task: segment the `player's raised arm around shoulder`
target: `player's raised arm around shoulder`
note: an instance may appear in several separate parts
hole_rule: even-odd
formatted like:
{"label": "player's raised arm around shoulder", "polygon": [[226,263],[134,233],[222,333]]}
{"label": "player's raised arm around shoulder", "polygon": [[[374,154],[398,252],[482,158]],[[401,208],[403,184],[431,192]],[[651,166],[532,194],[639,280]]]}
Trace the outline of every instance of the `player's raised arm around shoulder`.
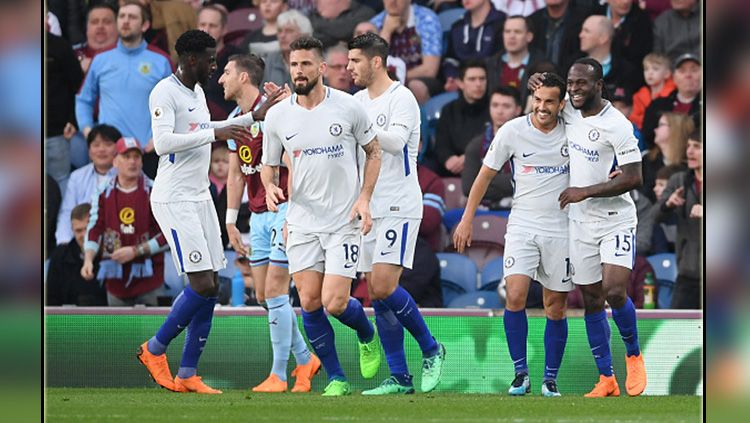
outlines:
{"label": "player's raised arm around shoulder", "polygon": [[373,126],[382,150],[387,153],[395,155],[399,155],[403,153],[404,146],[407,144],[414,129],[419,127],[419,110],[417,102],[413,97],[410,92],[406,93],[402,93],[395,99],[387,128],[383,129]]}
{"label": "player's raised arm around shoulder", "polygon": [[149,109],[151,117],[152,131],[155,151],[159,156],[187,150],[215,141],[214,129],[202,129],[190,134],[175,134],[175,113],[176,105],[174,99],[170,94],[165,84],[158,84],[152,91],[149,97]]}

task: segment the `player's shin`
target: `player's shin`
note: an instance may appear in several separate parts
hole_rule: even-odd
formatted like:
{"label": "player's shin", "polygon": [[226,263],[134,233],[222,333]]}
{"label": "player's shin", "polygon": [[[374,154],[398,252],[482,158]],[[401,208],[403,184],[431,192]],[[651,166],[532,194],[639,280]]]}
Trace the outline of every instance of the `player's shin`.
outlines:
{"label": "player's shin", "polygon": [[613,372],[610,346],[609,342],[611,330],[607,318],[606,311],[602,311],[585,315],[585,322],[588,340],[593,355],[598,369],[601,375],[608,376],[612,376]]}
{"label": "player's shin", "polygon": [[186,328],[193,318],[197,310],[199,309],[210,300],[197,294],[190,286],[186,286],[182,292],[177,297],[174,302],[167,318],[155,335],[148,343],[148,349],[151,354],[160,355],[164,353],[170,342]]}
{"label": "player's shin", "polygon": [[273,362],[272,373],[276,375],[281,381],[287,381],[286,372],[291,345],[291,335],[292,317],[289,312],[290,305],[288,295],[282,295],[267,299],[269,328],[272,345],[273,355]]}
{"label": "player's shin", "polygon": [[439,346],[437,342],[433,337],[417,307],[416,303],[408,292],[398,285],[393,293],[382,301],[394,314],[403,327],[406,328],[418,343],[422,352],[424,357],[428,357],[433,356],[439,352]]}
{"label": "player's shin", "polygon": [[623,341],[626,347],[627,356],[636,356],[640,354],[640,350],[638,338],[636,311],[631,299],[628,296],[623,307],[616,309],[612,308],[612,316],[618,328]]}
{"label": "player's shin", "polygon": [[374,329],[371,323],[368,319],[361,304],[357,299],[349,298],[347,305],[344,311],[335,317],[342,323],[355,330],[361,343],[367,343],[371,342],[374,336]]}
{"label": "player's shin", "polygon": [[320,359],[327,374],[329,380],[337,379],[342,380],[346,380],[346,378],[340,364],[335,347],[335,338],[333,329],[322,307],[314,311],[308,312],[304,310],[302,312],[305,331],[310,342],[316,354]]}
{"label": "player's shin", "polygon": [[528,374],[527,357],[527,349],[528,323],[525,309],[517,311],[511,311],[505,308],[503,322],[510,355],[514,365],[515,374]]}
{"label": "player's shin", "polygon": [[568,326],[566,317],[560,320],[553,320],[547,317],[544,337],[545,355],[545,365],[544,380],[556,380],[559,368],[563,357],[568,335]]}
{"label": "player's shin", "polygon": [[412,386],[412,378],[409,373],[404,350],[404,331],[403,327],[394,314],[382,301],[376,300],[372,302],[375,312],[376,324],[391,375],[396,378],[401,385],[406,386]]}
{"label": "player's shin", "polygon": [[188,327],[184,345],[182,358],[178,374],[179,378],[184,379],[195,376],[199,359],[202,353],[208,338],[211,327],[216,297],[208,297],[203,305],[196,312]]}

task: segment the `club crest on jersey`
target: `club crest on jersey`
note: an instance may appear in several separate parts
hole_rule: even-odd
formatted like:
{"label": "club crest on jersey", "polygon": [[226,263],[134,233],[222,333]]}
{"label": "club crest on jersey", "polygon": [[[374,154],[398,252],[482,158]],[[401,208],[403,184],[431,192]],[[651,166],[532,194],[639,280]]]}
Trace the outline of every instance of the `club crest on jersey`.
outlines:
{"label": "club crest on jersey", "polygon": [[385,114],[382,114],[382,113],[377,116],[376,121],[377,125],[381,127],[385,126],[386,122],[386,118]]}
{"label": "club crest on jersey", "polygon": [[561,148],[560,152],[561,156],[565,157],[569,157],[568,147],[567,145],[563,145]]}
{"label": "club crest on jersey", "polygon": [[197,263],[201,261],[202,257],[201,253],[199,251],[195,250],[194,250],[190,252],[188,256],[189,260],[193,263]]}
{"label": "club crest on jersey", "polygon": [[125,207],[120,210],[119,214],[119,218],[121,222],[120,229],[121,233],[126,234],[134,234],[135,230],[133,225],[135,218],[135,214],[133,209],[129,207]]}
{"label": "club crest on jersey", "polygon": [[339,136],[342,132],[342,127],[341,125],[337,123],[333,123],[329,128],[329,133],[334,136]]}
{"label": "club crest on jersey", "polygon": [[246,145],[242,145],[239,149],[238,151],[238,155],[241,160],[246,163],[251,163],[253,159],[251,148]]}
{"label": "club crest on jersey", "polygon": [[509,256],[505,258],[504,264],[505,268],[509,268],[513,266],[515,264],[515,260],[514,257],[510,256]]}
{"label": "club crest on jersey", "polygon": [[153,114],[153,118],[156,119],[160,119],[163,115],[163,113],[162,108],[157,106],[157,107],[154,108]]}
{"label": "club crest on jersey", "polygon": [[147,62],[141,62],[139,65],[138,70],[141,74],[145,75],[149,75],[151,73],[152,65],[151,63]]}
{"label": "club crest on jersey", "polygon": [[250,128],[250,133],[253,138],[257,137],[260,131],[260,123],[258,122],[254,122]]}
{"label": "club crest on jersey", "polygon": [[598,140],[600,138],[600,134],[598,130],[596,128],[589,130],[588,136],[589,140],[593,142]]}

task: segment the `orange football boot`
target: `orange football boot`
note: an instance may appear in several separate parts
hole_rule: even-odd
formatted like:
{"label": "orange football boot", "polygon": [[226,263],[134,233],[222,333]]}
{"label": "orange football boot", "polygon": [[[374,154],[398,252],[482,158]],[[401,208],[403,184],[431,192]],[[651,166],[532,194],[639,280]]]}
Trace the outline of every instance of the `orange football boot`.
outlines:
{"label": "orange football boot", "polygon": [[592,391],[584,395],[584,397],[589,398],[609,397],[610,396],[618,397],[620,393],[619,387],[614,375],[608,376],[600,375],[599,381],[592,390]]}
{"label": "orange football boot", "polygon": [[635,356],[626,356],[626,367],[627,371],[626,384],[626,389],[629,396],[637,396],[643,393],[647,383],[647,379],[645,365],[642,354]]}
{"label": "orange football boot", "polygon": [[258,385],[252,388],[252,392],[273,393],[279,393],[286,392],[287,388],[287,382],[282,380],[275,374],[271,373],[269,377]]}
{"label": "orange football boot", "polygon": [[145,341],[139,348],[137,355],[138,360],[145,366],[153,380],[159,385],[164,388],[172,391],[176,391],[171,373],[167,361],[166,354],[158,355],[151,354],[148,350],[148,341]]}
{"label": "orange football boot", "polygon": [[196,375],[184,379],[179,377],[175,377],[174,382],[175,387],[175,391],[180,392],[193,392],[203,394],[220,394],[224,393],[220,390],[214,389],[210,387],[203,383],[201,377]]}
{"label": "orange football boot", "polygon": [[311,353],[310,361],[304,365],[297,365],[292,374],[296,379],[295,384],[291,391],[292,393],[307,392],[311,392],[311,379],[320,371],[321,363],[319,359],[316,355]]}

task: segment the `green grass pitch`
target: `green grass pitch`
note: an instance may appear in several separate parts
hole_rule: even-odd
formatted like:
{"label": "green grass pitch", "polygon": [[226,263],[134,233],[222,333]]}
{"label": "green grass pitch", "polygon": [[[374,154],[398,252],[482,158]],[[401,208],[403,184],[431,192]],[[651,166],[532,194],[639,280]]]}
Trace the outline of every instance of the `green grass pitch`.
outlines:
{"label": "green grass pitch", "polygon": [[159,389],[119,389],[47,388],[45,401],[47,422],[158,422],[205,422],[276,421],[299,422],[317,421],[408,422],[424,421],[435,422],[488,422],[493,421],[530,422],[698,422],[701,418],[702,398],[697,396],[665,396],[588,399],[578,396],[565,396],[558,398],[544,398],[537,394],[524,397],[511,397],[506,395],[441,393],[378,397],[364,397],[357,392],[348,397],[324,398],[319,393],[301,394],[257,394],[239,390],[230,390],[221,395],[178,394]]}

